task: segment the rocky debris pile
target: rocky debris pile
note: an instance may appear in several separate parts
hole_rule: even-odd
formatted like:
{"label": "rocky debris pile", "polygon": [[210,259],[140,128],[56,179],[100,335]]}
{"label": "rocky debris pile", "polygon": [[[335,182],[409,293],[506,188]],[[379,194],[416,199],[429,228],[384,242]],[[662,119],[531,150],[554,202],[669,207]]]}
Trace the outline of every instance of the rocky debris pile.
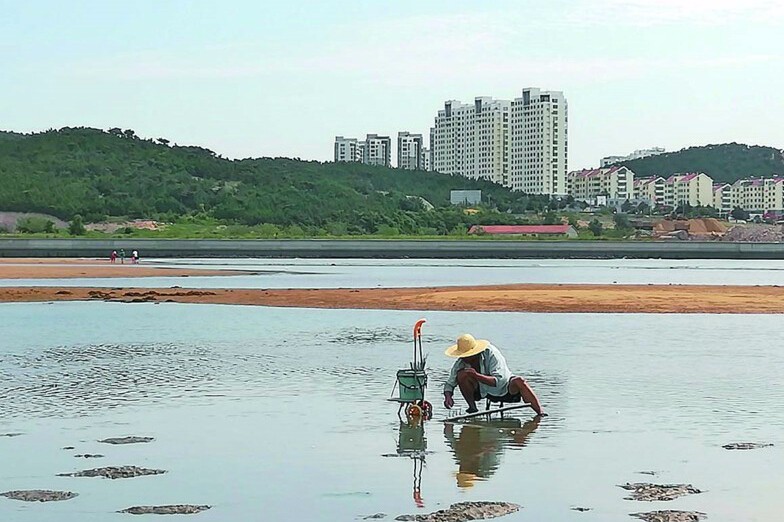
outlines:
{"label": "rocky debris pile", "polygon": [[374,513],[376,514],[368,515],[361,518],[364,520],[375,520],[382,519],[387,517],[387,513]]}
{"label": "rocky debris pile", "polygon": [[730,229],[728,233],[721,238],[721,241],[742,242],[774,242],[772,243],[784,242],[784,228],[780,225],[756,224],[747,224],[745,225],[736,225]]}
{"label": "rocky debris pile", "polygon": [[105,456],[101,454],[77,454],[73,457],[80,458],[102,458]]}
{"label": "rocky debris pile", "polygon": [[433,522],[459,522],[488,519],[502,516],[519,511],[520,506],[515,504],[503,502],[462,502],[453,504],[447,510],[440,510],[429,514],[403,515],[396,517],[395,520],[400,521]]}
{"label": "rocky debris pile", "polygon": [[653,235],[658,238],[667,239],[708,239],[724,237],[727,233],[727,226],[722,222],[713,218],[697,218],[699,219],[679,220],[671,220],[667,219],[656,222],[653,226]]}
{"label": "rocky debris pile", "polygon": [[22,435],[22,433],[2,433],[1,435],[0,433],[0,437],[4,437],[8,438],[17,437]]}
{"label": "rocky debris pile", "polygon": [[592,508],[584,507],[576,506],[578,507],[572,507],[571,510],[580,512],[584,512],[591,511]]}
{"label": "rocky debris pile", "polygon": [[152,437],[127,436],[126,437],[109,438],[97,441],[100,443],[103,443],[115,445],[132,444],[139,443],[147,443],[151,442],[155,439]]}
{"label": "rocky debris pile", "polygon": [[630,515],[646,522],[698,522],[706,518],[706,514],[700,512],[682,511],[664,510],[662,511],[655,511],[644,513],[637,513]]}
{"label": "rocky debris pile", "polygon": [[732,443],[723,445],[722,448],[729,450],[747,450],[771,447],[775,445],[771,443],[758,443],[742,442],[740,443]]}
{"label": "rocky debris pile", "polygon": [[618,486],[632,493],[626,500],[645,501],[670,501],[682,496],[701,493],[702,491],[687,484],[675,484],[661,485],[645,483],[629,483]]}
{"label": "rocky debris pile", "polygon": [[164,515],[189,514],[195,514],[212,508],[208,505],[195,505],[179,504],[177,505],[145,506],[136,506],[127,508],[118,512],[123,513],[127,513],[137,515],[149,514]]}
{"label": "rocky debris pile", "polygon": [[39,490],[17,490],[15,491],[8,491],[0,494],[0,496],[6,497],[10,499],[28,502],[47,502],[69,500],[79,495],[77,493],[65,491]]}
{"label": "rocky debris pile", "polygon": [[166,473],[165,470],[143,468],[136,466],[111,466],[109,467],[98,468],[71,473],[58,474],[58,476],[65,477],[100,477],[112,479],[134,478],[141,476],[157,475]]}

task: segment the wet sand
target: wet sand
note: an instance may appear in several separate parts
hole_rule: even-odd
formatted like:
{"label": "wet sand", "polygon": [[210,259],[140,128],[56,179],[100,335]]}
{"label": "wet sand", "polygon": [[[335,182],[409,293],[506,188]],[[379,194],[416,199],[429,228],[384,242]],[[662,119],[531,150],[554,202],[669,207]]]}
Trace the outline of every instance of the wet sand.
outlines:
{"label": "wet sand", "polygon": [[0,279],[53,279],[76,278],[116,278],[161,277],[211,276],[248,275],[256,272],[233,270],[191,269],[171,268],[138,264],[131,264],[130,259],[126,259],[125,265],[118,261],[112,265],[108,260],[96,259],[58,258],[49,259],[39,258],[0,258]]}
{"label": "wet sand", "polygon": [[425,288],[332,289],[291,289],[275,290],[253,289],[220,289],[198,290],[173,288],[163,289],[114,289],[35,287],[16,287],[0,288],[0,302],[33,302],[98,300],[124,302],[167,302],[345,309],[541,312],[552,313],[747,313],[770,314],[784,313],[784,287],[770,286],[622,285],[560,285],[522,284],[494,286]]}

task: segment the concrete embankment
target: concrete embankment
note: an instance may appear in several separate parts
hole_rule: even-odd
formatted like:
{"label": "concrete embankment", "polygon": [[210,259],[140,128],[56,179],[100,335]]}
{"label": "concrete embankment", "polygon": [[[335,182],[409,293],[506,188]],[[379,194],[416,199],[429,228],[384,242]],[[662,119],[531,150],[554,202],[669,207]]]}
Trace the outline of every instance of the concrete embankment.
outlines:
{"label": "concrete embankment", "polygon": [[421,240],[344,240],[340,239],[266,240],[128,239],[0,239],[0,257],[107,257],[112,250],[138,250],[143,258],[160,257],[259,257],[344,258],[603,258],[721,259],[784,259],[784,243],[677,242],[565,241]]}

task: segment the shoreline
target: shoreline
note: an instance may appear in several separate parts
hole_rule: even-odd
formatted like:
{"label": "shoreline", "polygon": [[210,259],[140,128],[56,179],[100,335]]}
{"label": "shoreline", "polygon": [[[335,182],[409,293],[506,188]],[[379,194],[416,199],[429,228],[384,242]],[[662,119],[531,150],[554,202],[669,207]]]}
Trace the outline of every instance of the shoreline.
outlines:
{"label": "shoreline", "polygon": [[144,258],[207,258],[211,257],[236,258],[312,258],[326,259],[349,258],[382,259],[526,259],[547,258],[570,259],[750,259],[784,260],[784,243],[756,243],[709,241],[556,240],[542,239],[519,240],[509,239],[344,239],[160,239],[142,238],[120,239],[50,239],[0,238],[0,257],[106,257],[113,249],[138,250]]}
{"label": "shoreline", "polygon": [[87,301],[213,304],[328,309],[344,309],[563,313],[637,313],[784,314],[784,287],[770,286],[640,285],[525,284],[509,285],[411,288],[331,289],[249,289],[119,288],[111,289],[76,287],[0,287],[0,303],[71,301]]}
{"label": "shoreline", "polygon": [[171,277],[252,275],[259,272],[245,270],[173,268],[141,264],[131,264],[129,259],[125,264],[118,263],[112,264],[107,259],[83,258],[60,258],[56,259],[36,258],[0,258],[0,280],[27,279],[59,279],[82,278],[129,278],[152,277]]}

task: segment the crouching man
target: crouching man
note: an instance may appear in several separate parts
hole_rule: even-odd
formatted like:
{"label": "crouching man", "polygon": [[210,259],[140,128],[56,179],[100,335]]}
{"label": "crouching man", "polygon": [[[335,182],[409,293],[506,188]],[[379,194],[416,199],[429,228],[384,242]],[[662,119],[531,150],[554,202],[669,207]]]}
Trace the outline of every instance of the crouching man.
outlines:
{"label": "crouching man", "polygon": [[446,349],[445,354],[450,357],[457,358],[444,385],[444,406],[450,410],[454,405],[453,393],[455,388],[459,388],[468,405],[467,413],[474,413],[478,411],[476,401],[487,398],[494,402],[513,403],[522,401],[530,406],[539,415],[545,415],[536,395],[527,383],[522,377],[512,375],[501,352],[487,340],[478,340],[469,334],[463,334],[457,339],[457,343]]}

